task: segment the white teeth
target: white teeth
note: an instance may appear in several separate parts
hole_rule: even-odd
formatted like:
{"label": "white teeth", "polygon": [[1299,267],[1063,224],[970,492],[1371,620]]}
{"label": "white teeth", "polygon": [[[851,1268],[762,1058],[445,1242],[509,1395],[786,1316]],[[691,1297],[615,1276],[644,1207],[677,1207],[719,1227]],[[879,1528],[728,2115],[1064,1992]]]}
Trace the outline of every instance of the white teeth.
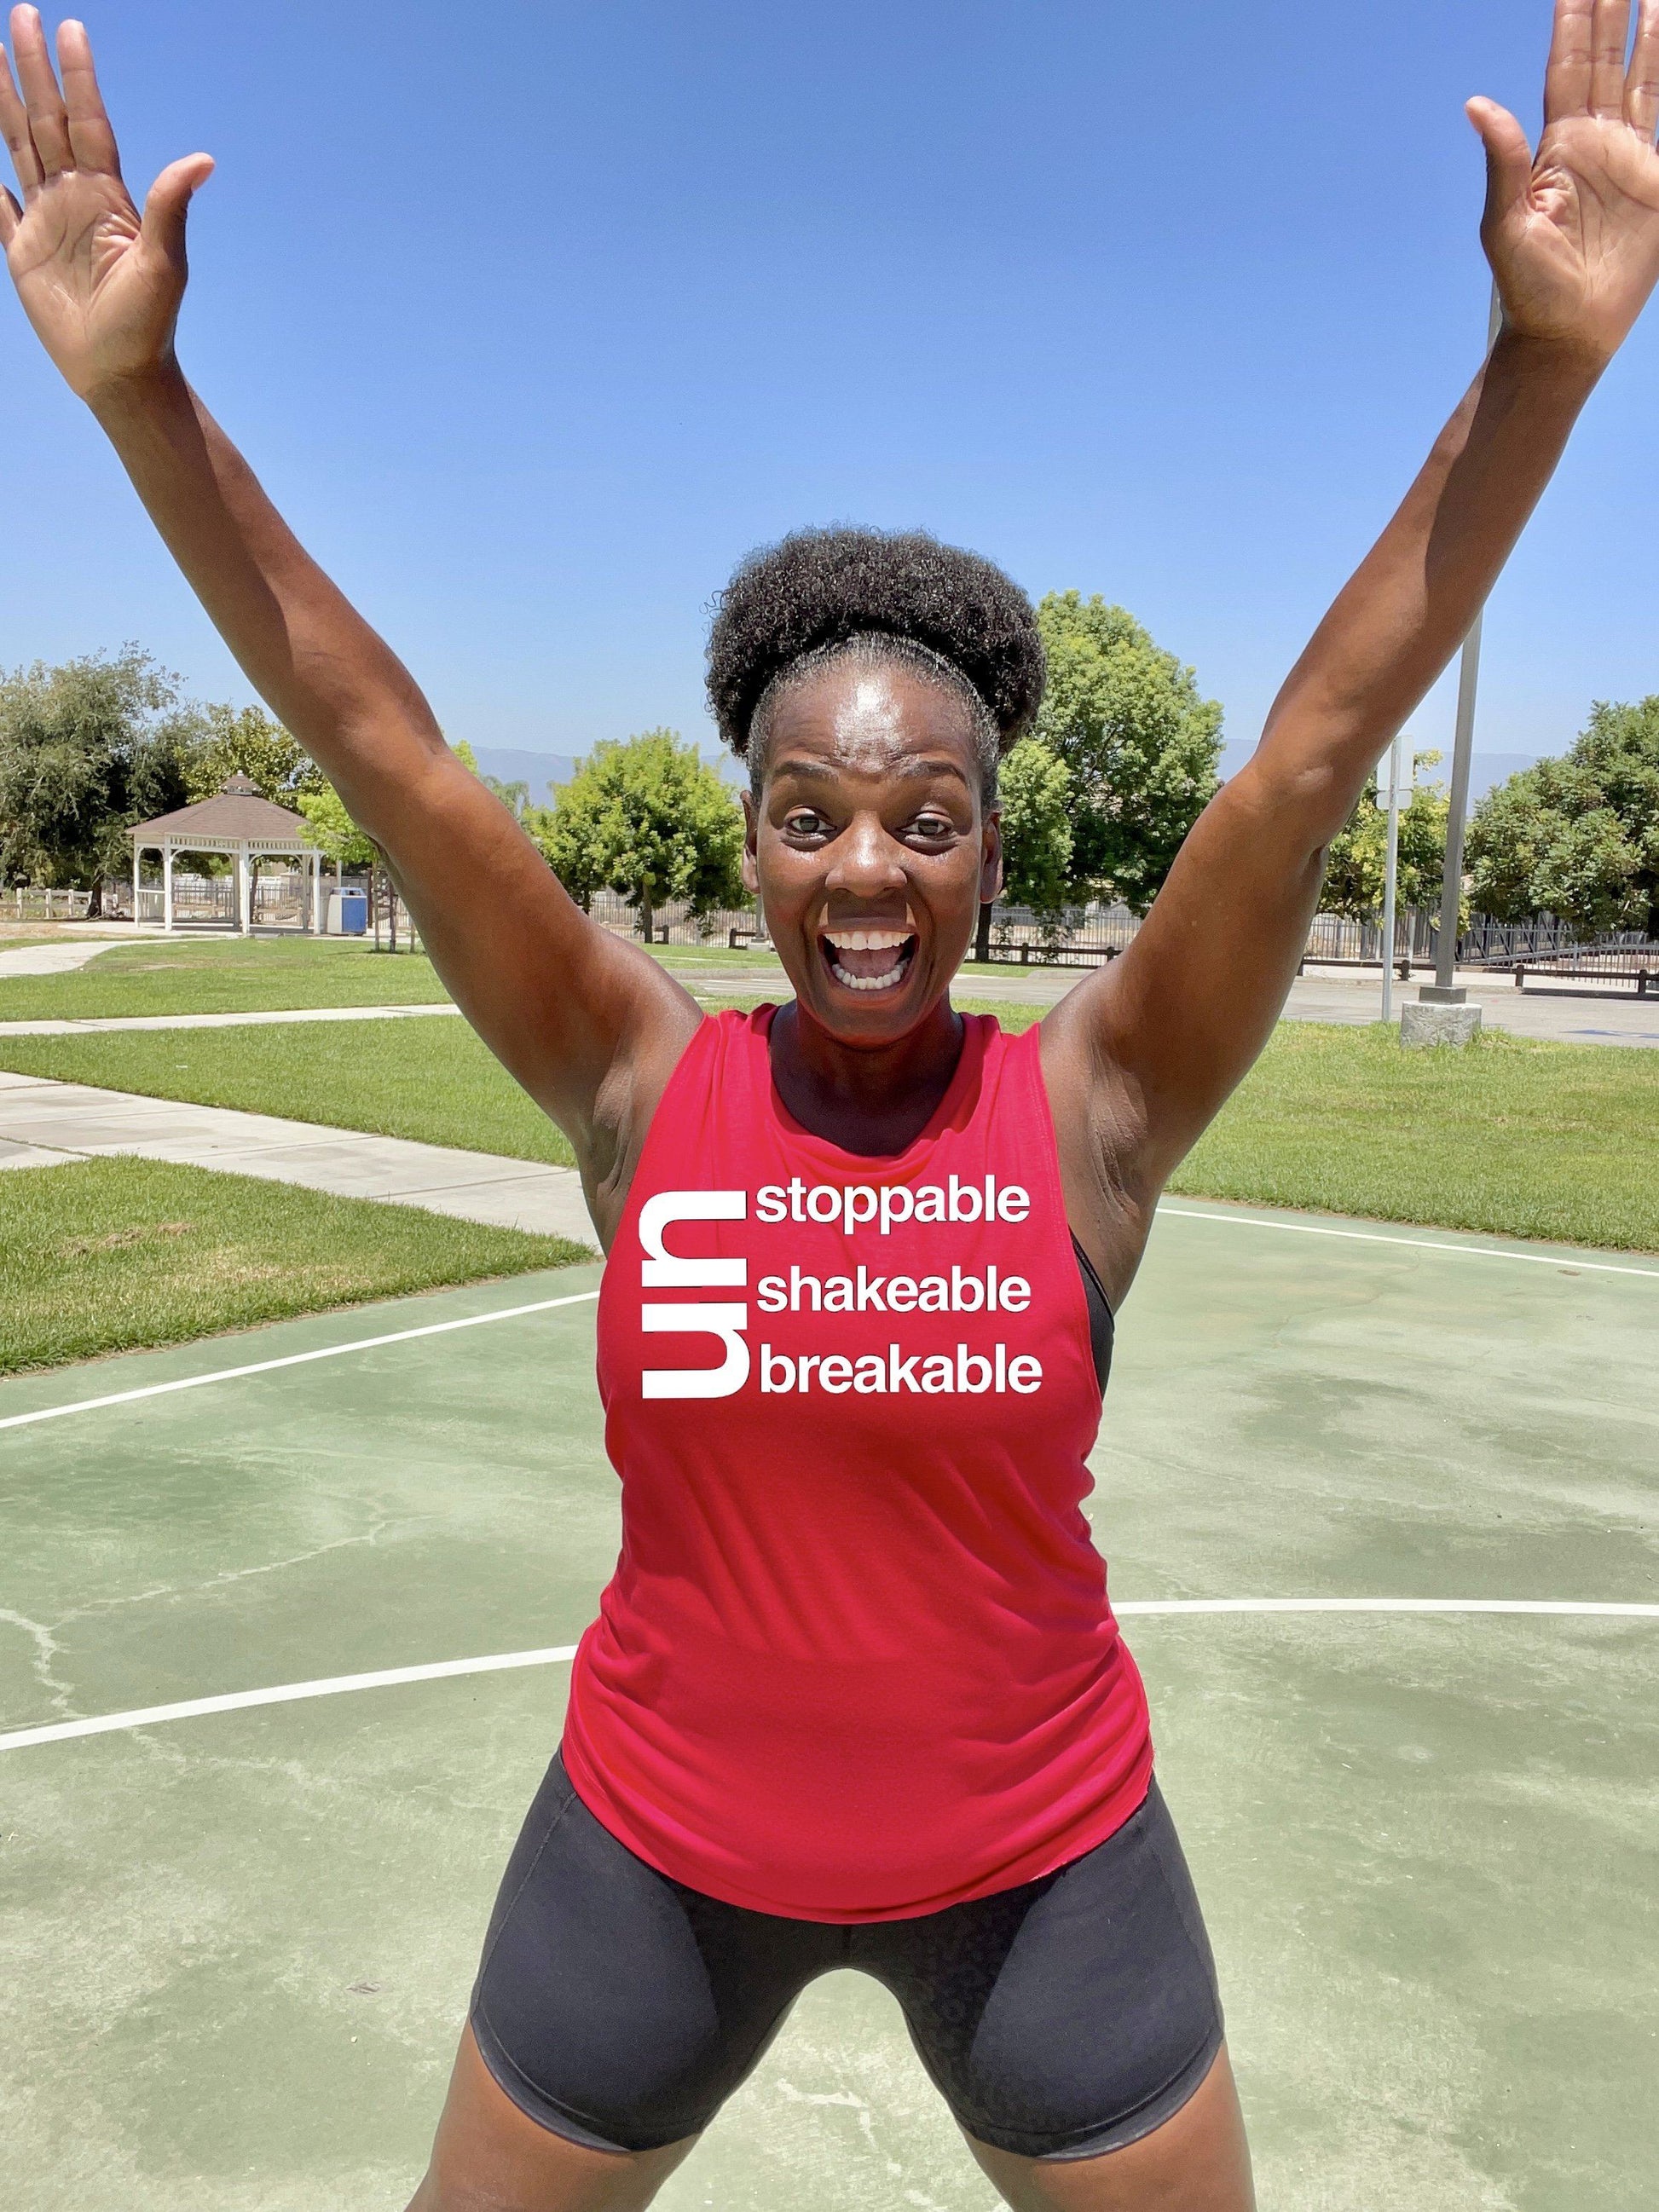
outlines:
{"label": "white teeth", "polygon": [[839,981],[848,988],[859,991],[870,992],[885,991],[896,986],[908,970],[908,962],[904,962],[882,976],[855,976],[836,963],[832,963],[832,971]]}
{"label": "white teeth", "polygon": [[911,933],[875,929],[825,932],[829,943],[838,951],[871,951],[896,949],[906,944]]}

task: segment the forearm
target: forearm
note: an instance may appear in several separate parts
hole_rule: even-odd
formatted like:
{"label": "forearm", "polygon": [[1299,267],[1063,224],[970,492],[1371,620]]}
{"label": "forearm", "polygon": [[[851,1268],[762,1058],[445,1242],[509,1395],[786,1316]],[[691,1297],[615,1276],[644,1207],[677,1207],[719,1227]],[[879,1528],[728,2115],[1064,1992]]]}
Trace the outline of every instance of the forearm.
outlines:
{"label": "forearm", "polygon": [[252,684],[334,781],[353,817],[382,840],[393,829],[397,795],[440,750],[443,741],[427,703],[409,672],[298,543],[243,459],[172,364],[148,378],[123,380],[89,397],[89,403],[175,561]]}
{"label": "forearm", "polygon": [[1554,471],[1577,419],[1600,374],[1598,362],[1583,352],[1504,334],[1383,535],[1324,619],[1275,702],[1256,761],[1275,786],[1294,785],[1309,802],[1318,845],[1340,828],[1378,755],[1437,678],[1465,638]]}

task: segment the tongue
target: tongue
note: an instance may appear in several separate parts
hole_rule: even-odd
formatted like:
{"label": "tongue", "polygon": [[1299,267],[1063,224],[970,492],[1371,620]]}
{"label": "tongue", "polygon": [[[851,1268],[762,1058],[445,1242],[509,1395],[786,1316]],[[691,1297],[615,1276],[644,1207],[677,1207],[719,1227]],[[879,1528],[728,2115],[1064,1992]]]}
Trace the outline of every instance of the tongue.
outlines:
{"label": "tongue", "polygon": [[901,965],[904,950],[902,945],[878,950],[838,950],[836,954],[836,963],[847,973],[859,978],[882,977],[893,972]]}

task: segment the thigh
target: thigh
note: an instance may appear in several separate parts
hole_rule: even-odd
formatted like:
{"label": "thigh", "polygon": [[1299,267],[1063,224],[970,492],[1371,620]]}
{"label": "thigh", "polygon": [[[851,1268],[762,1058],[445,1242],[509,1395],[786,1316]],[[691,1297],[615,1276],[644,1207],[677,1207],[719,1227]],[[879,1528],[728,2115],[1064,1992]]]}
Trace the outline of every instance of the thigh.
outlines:
{"label": "thigh", "polygon": [[1206,2085],[1223,2043],[1223,2023],[1210,1945],[1173,1825],[1155,1784],[1140,1810],[1104,1844],[1042,1881],[895,1927],[890,1957],[873,1967],[898,1995],[921,2057],[972,2141],[1018,2159],[1090,2160],[1154,2135]]}
{"label": "thigh", "polygon": [[599,2154],[657,2152],[696,2135],[756,2063],[799,1989],[820,1967],[823,1930],[725,1905],[672,1881],[629,1852],[587,1811],[556,1758],[514,1850],[492,1918],[471,2008],[470,2031],[480,2060],[502,2095],[538,2126]]}
{"label": "thigh", "polygon": [[1118,2149],[1084,2159],[1024,2159],[969,2139],[973,2154],[1014,2212],[1255,2212],[1249,2145],[1224,2045],[1200,2087],[1164,2125]]}
{"label": "thigh", "polygon": [[599,2151],[546,2129],[507,2097],[484,2064],[470,2027],[463,2035],[428,2169],[407,2212],[644,2212],[667,2177],[695,2146],[696,2137],[659,2149],[635,2154]]}

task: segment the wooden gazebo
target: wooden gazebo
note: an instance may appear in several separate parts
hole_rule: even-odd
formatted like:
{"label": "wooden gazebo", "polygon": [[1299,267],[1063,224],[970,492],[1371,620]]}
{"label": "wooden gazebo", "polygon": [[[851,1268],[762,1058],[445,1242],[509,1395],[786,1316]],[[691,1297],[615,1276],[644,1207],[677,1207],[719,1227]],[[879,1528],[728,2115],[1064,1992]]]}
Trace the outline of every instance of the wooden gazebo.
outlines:
{"label": "wooden gazebo", "polygon": [[237,773],[212,797],[132,828],[134,918],[139,917],[140,859],[145,851],[158,851],[161,856],[163,928],[170,933],[175,927],[173,884],[175,855],[181,854],[211,854],[230,857],[234,863],[236,925],[240,934],[252,933],[254,864],[262,856],[303,860],[309,881],[309,928],[313,934],[321,933],[321,851],[307,819],[263,798],[249,777]]}

